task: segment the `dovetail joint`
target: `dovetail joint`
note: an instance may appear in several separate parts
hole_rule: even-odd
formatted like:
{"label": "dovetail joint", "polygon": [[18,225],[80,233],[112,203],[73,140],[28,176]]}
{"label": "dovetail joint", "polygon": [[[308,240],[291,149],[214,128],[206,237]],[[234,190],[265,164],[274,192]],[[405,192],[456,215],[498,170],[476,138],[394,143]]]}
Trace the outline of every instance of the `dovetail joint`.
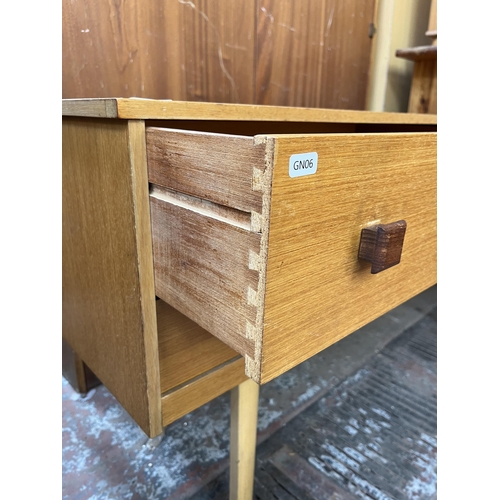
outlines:
{"label": "dovetail joint", "polygon": [[262,233],[263,219],[262,215],[256,212],[252,211],[251,214],[251,223],[250,221],[251,229],[252,231],[258,233]]}
{"label": "dovetail joint", "polygon": [[251,270],[260,271],[261,269],[261,261],[260,254],[258,254],[252,250],[250,250],[249,257],[249,269]]}
{"label": "dovetail joint", "polygon": [[252,186],[252,190],[254,191],[258,191],[262,192],[263,191],[264,181],[264,172],[259,169],[255,167],[253,167]]}
{"label": "dovetail joint", "polygon": [[250,287],[248,287],[247,294],[247,300],[248,304],[253,306],[258,307],[259,302],[258,297],[258,293]]}
{"label": "dovetail joint", "polygon": [[246,338],[253,340],[255,340],[256,329],[255,326],[248,321],[246,323]]}

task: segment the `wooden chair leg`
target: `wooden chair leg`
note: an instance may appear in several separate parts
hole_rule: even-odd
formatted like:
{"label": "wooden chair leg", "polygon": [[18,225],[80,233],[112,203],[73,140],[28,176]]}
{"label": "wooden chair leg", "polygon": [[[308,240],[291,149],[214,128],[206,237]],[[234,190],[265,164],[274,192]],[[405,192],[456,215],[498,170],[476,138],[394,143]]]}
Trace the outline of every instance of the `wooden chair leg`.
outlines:
{"label": "wooden chair leg", "polygon": [[62,373],[64,377],[69,383],[75,391],[83,395],[89,392],[93,388],[100,384],[99,380],[89,368],[85,364],[64,339],[62,341]]}
{"label": "wooden chair leg", "polygon": [[230,446],[230,500],[253,500],[253,491],[256,447],[259,392],[259,385],[249,379],[233,389],[231,393],[231,423]]}

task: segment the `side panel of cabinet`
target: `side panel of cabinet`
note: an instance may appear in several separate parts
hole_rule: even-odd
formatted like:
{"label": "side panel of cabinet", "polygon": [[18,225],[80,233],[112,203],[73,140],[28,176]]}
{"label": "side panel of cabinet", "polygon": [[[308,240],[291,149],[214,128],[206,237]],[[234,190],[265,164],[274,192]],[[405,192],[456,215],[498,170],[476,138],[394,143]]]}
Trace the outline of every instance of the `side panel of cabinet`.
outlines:
{"label": "side panel of cabinet", "polygon": [[148,435],[153,436],[162,432],[157,332],[145,145],[144,122],[70,118],[64,118],[62,129],[63,204],[62,251],[63,300],[62,309],[64,339],[118,400]]}

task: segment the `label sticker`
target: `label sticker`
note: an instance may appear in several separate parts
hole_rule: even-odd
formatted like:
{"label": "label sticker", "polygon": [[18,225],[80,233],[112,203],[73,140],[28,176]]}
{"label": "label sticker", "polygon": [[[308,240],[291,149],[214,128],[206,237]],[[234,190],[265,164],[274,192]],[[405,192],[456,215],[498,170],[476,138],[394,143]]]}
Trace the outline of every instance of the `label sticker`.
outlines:
{"label": "label sticker", "polygon": [[318,154],[315,152],[308,152],[310,153],[295,154],[290,156],[289,165],[289,176],[293,178],[298,177],[315,174],[317,170],[318,160]]}

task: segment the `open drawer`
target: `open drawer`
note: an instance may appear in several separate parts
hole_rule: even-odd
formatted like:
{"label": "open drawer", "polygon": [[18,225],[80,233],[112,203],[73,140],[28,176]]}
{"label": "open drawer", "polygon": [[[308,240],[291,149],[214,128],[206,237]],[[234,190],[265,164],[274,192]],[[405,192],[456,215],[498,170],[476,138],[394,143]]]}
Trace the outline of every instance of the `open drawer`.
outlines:
{"label": "open drawer", "polygon": [[[166,424],[245,380],[245,373],[259,383],[267,382],[428,287],[436,282],[436,116],[402,114],[126,99],[63,100],[62,153],[63,209],[62,296],[63,338],[149,436],[158,435]],[[407,223],[399,264],[372,275],[372,265],[359,257],[361,230],[402,220]]]}
{"label": "open drawer", "polygon": [[[265,383],[315,354],[432,285],[436,282],[436,132],[355,134],[261,135],[249,137],[149,127],[146,131],[156,294],[245,357],[246,374],[258,383]],[[371,273],[371,264],[358,256],[362,229],[401,221],[405,221],[406,229],[399,263],[376,274]]]}

